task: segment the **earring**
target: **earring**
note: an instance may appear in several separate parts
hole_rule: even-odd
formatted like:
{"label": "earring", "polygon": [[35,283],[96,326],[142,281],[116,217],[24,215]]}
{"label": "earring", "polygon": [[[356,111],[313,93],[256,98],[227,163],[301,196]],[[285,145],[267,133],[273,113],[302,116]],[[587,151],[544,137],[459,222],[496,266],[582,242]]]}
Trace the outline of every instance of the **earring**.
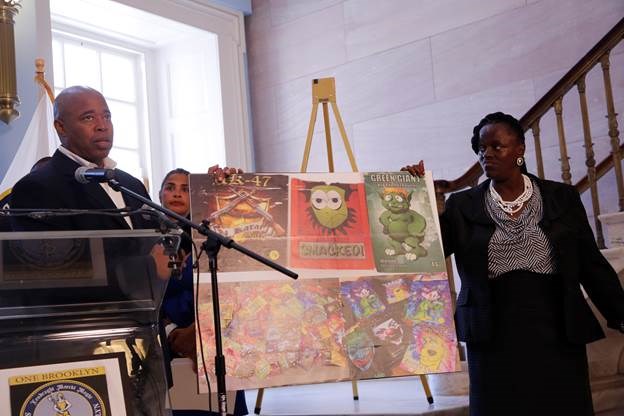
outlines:
{"label": "earring", "polygon": [[518,157],[516,161],[517,166],[522,166],[524,163],[524,158],[522,157]]}

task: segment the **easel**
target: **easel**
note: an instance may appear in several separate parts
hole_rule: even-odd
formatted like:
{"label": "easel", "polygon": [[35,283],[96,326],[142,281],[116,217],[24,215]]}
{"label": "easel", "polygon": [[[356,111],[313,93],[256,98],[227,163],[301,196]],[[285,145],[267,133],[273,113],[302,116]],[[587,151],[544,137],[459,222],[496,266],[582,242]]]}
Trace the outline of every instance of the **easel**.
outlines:
{"label": "easel", "polygon": [[[329,123],[328,103],[331,104],[334,114],[353,173],[358,171],[356,163],[336,101],[335,84],[335,79],[331,77],[327,78],[314,79],[312,82],[312,101],[313,105],[309,123],[306,142],[300,172],[305,173],[307,169],[311,147],[313,134],[316,122],[319,102],[322,104],[329,172],[334,172],[334,164],[331,137],[331,131]],[[428,403],[432,405],[434,401],[430,390],[426,376],[423,373],[420,378]],[[264,388],[259,388],[255,406],[254,413],[258,415],[260,414],[264,392]],[[352,380],[352,384],[353,400],[359,400],[357,380]]]}

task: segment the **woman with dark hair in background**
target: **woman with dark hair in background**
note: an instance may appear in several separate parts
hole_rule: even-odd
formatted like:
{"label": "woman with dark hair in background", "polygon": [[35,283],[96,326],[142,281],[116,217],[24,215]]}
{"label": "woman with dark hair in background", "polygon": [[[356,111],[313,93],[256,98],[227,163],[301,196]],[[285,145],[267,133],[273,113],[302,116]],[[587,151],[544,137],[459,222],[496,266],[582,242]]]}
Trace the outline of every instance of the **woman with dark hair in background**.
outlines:
{"label": "woman with dark hair in background", "polygon": [[[624,331],[624,292],[615,272],[598,249],[578,192],[572,186],[538,178],[527,173],[524,159],[525,141],[522,127],[514,117],[498,112],[486,116],[473,130],[471,144],[488,179],[476,187],[450,195],[440,219],[445,256],[454,254],[461,281],[455,316],[458,339],[467,343],[470,385],[470,416],[593,415],[585,344],[604,337],[604,333],[584,298],[581,285],[612,328]],[[402,168],[413,174],[423,175],[422,163]]]}
{"label": "woman with dark hair in background", "polygon": [[[190,358],[193,362],[193,368],[197,372],[197,361],[195,329],[195,311],[193,291],[192,242],[187,238],[183,238],[180,248],[180,257],[183,263],[181,279],[170,279],[163,301],[161,311],[164,321],[168,347],[173,356]],[[167,173],[161,185],[159,196],[162,205],[180,215],[190,217],[189,172],[183,169],[178,168]],[[237,416],[248,414],[245,399],[244,391],[237,391],[233,415]],[[240,170],[214,167],[208,171],[217,175],[217,180],[221,180],[225,177]],[[201,411],[173,411],[174,416],[198,416],[214,414],[209,412]],[[182,226],[186,234],[190,236],[190,227]]]}

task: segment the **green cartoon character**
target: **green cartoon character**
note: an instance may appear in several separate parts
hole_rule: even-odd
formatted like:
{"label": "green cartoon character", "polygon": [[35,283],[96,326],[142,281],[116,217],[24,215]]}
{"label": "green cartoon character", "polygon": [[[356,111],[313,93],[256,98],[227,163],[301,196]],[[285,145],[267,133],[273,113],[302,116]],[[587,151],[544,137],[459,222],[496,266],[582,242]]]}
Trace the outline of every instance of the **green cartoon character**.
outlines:
{"label": "green cartoon character", "polygon": [[315,228],[320,230],[324,234],[336,235],[337,232],[347,235],[349,229],[356,220],[354,210],[348,207],[347,202],[352,191],[350,184],[342,184],[336,183],[328,184],[317,182],[309,183],[306,191],[306,199],[310,204],[307,210],[309,219]]}
{"label": "green cartoon character", "polygon": [[415,211],[410,209],[410,204],[413,193],[401,188],[386,188],[379,194],[383,206],[386,210],[381,215],[379,220],[383,226],[383,233],[389,236],[388,245],[385,250],[385,254],[389,256],[395,256],[404,254],[406,259],[413,261],[427,255],[426,249],[420,245],[425,238],[426,222],[424,217]]}

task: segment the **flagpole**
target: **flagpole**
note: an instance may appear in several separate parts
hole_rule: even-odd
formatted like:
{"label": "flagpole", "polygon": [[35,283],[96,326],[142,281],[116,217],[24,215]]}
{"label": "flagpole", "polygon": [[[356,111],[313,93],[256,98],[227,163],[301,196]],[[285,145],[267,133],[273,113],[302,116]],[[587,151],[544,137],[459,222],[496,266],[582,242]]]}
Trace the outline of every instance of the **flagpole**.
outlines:
{"label": "flagpole", "polygon": [[48,83],[45,79],[45,60],[41,58],[37,58],[35,61],[35,75],[34,80],[44,89],[52,103],[54,102],[54,93],[52,89]]}
{"label": "flagpole", "polygon": [[[13,185],[30,171],[31,166],[37,162],[41,157],[50,155],[58,148],[59,140],[53,126],[53,112],[54,92],[44,77],[45,60],[41,59],[35,59],[35,73],[34,82],[43,90],[39,90],[35,109],[24,135],[9,167],[0,181],[0,200],[7,198]],[[43,91],[45,91],[46,99]]]}

